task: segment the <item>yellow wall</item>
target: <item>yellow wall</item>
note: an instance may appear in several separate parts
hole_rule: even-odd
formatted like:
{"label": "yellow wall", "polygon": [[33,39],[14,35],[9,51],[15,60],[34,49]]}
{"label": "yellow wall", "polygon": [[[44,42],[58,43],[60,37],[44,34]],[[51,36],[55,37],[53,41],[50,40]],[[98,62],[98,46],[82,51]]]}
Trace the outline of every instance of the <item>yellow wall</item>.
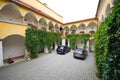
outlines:
{"label": "yellow wall", "polygon": [[[22,16],[26,16],[24,15],[29,12],[33,12],[33,13],[37,19],[38,20],[43,17],[43,16],[27,8],[21,5],[17,4],[16,4],[22,15]],[[46,19],[50,20],[50,19],[45,17],[46,21],[48,20]]]}
{"label": "yellow wall", "polygon": [[[61,22],[63,22],[63,17],[58,14],[49,8],[45,6],[40,2],[37,0],[20,0],[22,1],[30,5],[31,5],[37,9],[43,11],[45,13],[46,13],[56,19]],[[35,5],[34,6],[34,4],[35,4]]]}
{"label": "yellow wall", "polygon": [[67,26],[70,28],[72,25],[76,25],[77,27],[82,23],[86,25],[86,28],[88,24],[92,22],[95,22],[97,25],[97,19],[93,19],[91,20],[87,20],[83,21],[85,20],[82,21],[74,22],[66,24],[64,24],[64,27]]}
{"label": "yellow wall", "polygon": [[[18,34],[24,36],[25,36],[25,28],[26,30],[27,26],[20,25],[7,23],[3,22],[0,22],[0,39],[4,39],[6,37],[10,35]],[[49,21],[52,21],[54,26],[57,22],[58,26],[62,26],[63,27],[68,26],[69,28],[73,25],[76,25],[77,27],[82,23],[86,25],[86,26],[91,22],[95,22],[97,25],[97,20],[95,19],[85,20],[74,22],[68,24],[64,24],[63,26],[63,24],[50,19],[51,18],[47,18],[43,16],[42,15],[35,12],[34,12],[31,10],[21,5],[14,3],[18,6],[17,7],[20,11],[23,17],[24,17],[27,12],[32,11],[34,15],[35,15],[38,21],[40,20],[40,18],[44,17],[46,20],[48,25]],[[7,3],[11,2],[11,0],[0,0],[0,7]],[[32,4],[37,2],[37,0],[23,0],[27,3]],[[42,6],[40,9],[45,9],[47,11],[48,9],[48,12],[45,13],[49,13],[49,12],[48,8],[43,5],[44,4],[40,4],[45,7],[42,8]],[[53,16],[51,13],[52,16],[56,17],[53,13]],[[38,3],[36,7],[38,8]],[[55,14],[58,16],[60,15]],[[35,5],[34,6],[35,8]]]}
{"label": "yellow wall", "polygon": [[101,0],[101,1],[98,12],[96,17],[98,18],[99,22],[99,24],[102,22],[102,15],[104,19],[103,20],[104,20],[106,16],[105,17],[106,13],[106,9],[108,4],[110,4],[111,9],[113,6],[114,6],[112,2],[114,0]]}
{"label": "yellow wall", "polygon": [[42,16],[42,15],[32,11],[32,10],[29,9],[25,7],[18,4],[16,4],[22,15],[25,16],[25,14],[29,12],[29,11],[33,12],[33,13],[39,22],[40,18],[43,18],[44,17],[48,24],[50,20],[51,21],[54,23],[58,23],[56,24],[62,25],[62,24],[50,19],[51,18],[48,18],[44,16]]}
{"label": "yellow wall", "polygon": [[5,3],[12,1],[10,0],[0,0],[0,6],[1,6]]}
{"label": "yellow wall", "polygon": [[[22,16],[25,16],[26,13],[30,12],[30,11],[33,12],[34,15],[35,15],[35,16],[39,22],[40,18],[44,17],[46,19],[47,23],[49,23],[49,21],[52,21],[53,23],[57,23],[58,25],[63,25],[60,23],[50,19],[51,19],[41,15],[41,14],[39,14],[21,5],[15,3],[17,5],[17,7],[19,10],[21,12]],[[11,0],[0,0],[0,7],[6,4],[6,3],[12,2]],[[62,22],[63,21],[63,17],[62,20],[60,18],[58,21]],[[52,14],[50,15],[51,16],[51,15],[57,18],[57,16],[59,16],[58,14],[57,16],[52,15]],[[44,10],[44,8],[40,8],[40,11],[42,9]],[[28,0],[28,2],[31,2]],[[46,13],[49,13],[49,12],[46,12]],[[43,6],[43,4],[41,4]],[[47,8],[47,10],[49,9]],[[27,0],[26,0],[27,1]],[[14,3],[14,2],[13,2]],[[44,6],[45,7],[45,6]]]}
{"label": "yellow wall", "polygon": [[25,36],[25,31],[27,28],[27,26],[20,25],[7,23],[1,22],[0,23],[0,39],[3,39],[10,35],[18,35]]}

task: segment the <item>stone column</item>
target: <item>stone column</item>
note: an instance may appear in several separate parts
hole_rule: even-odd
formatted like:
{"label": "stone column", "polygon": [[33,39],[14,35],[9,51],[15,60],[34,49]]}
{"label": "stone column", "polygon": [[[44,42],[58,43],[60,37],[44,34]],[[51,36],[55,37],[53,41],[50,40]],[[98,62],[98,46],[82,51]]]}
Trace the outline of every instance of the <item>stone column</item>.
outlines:
{"label": "stone column", "polygon": [[86,49],[89,53],[89,46],[90,48],[89,43],[90,41],[87,41]]}
{"label": "stone column", "polygon": [[68,47],[70,47],[70,43],[69,39],[67,39],[68,43]]}
{"label": "stone column", "polygon": [[62,45],[67,45],[65,43],[66,39],[64,37],[62,40]]}
{"label": "stone column", "polygon": [[44,51],[44,53],[49,53],[48,48],[49,47],[45,46]]}
{"label": "stone column", "polygon": [[55,46],[55,50],[57,50],[58,45],[56,43]]}
{"label": "stone column", "polygon": [[3,52],[2,41],[0,39],[0,66],[3,66]]}
{"label": "stone column", "polygon": [[90,52],[94,52],[94,39],[91,39],[89,42],[89,48]]}
{"label": "stone column", "polygon": [[46,29],[46,31],[49,31],[49,26],[47,24]]}

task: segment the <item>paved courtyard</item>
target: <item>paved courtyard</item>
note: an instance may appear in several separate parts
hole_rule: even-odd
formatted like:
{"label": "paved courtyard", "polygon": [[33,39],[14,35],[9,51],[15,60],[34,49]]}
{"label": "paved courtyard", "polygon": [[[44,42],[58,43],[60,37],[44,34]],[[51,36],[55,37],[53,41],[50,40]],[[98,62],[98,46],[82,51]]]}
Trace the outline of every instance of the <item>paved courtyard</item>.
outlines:
{"label": "paved courtyard", "polygon": [[73,59],[72,51],[65,55],[59,55],[55,52],[48,54],[40,54],[40,57],[36,59],[28,61],[16,63],[8,66],[2,67],[0,69],[0,80],[100,80],[96,77],[95,72],[96,74],[96,69],[94,63],[94,55],[93,53],[89,53],[87,59],[85,60]]}

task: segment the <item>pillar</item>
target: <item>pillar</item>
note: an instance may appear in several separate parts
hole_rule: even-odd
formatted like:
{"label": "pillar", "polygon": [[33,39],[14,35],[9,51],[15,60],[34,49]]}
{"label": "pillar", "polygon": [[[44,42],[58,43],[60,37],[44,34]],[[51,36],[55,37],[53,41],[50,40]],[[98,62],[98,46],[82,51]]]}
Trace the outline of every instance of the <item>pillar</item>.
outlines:
{"label": "pillar", "polygon": [[68,43],[68,47],[70,47],[70,43],[69,39],[67,39]]}
{"label": "pillar", "polygon": [[45,27],[47,32],[48,30],[49,32],[49,26],[48,25]]}
{"label": "pillar", "polygon": [[89,53],[89,46],[90,48],[89,43],[91,41],[87,41],[86,48],[86,49]]}
{"label": "pillar", "polygon": [[49,53],[48,48],[49,47],[45,46],[44,51],[44,53]]}
{"label": "pillar", "polygon": [[55,50],[57,50],[58,45],[56,43],[55,46]]}
{"label": "pillar", "polygon": [[94,52],[94,39],[93,39],[91,40],[90,40],[89,44],[89,48],[91,49],[88,49],[92,52]]}
{"label": "pillar", "polygon": [[3,52],[2,41],[0,41],[0,66],[3,66]]}
{"label": "pillar", "polygon": [[65,43],[66,39],[64,37],[62,40],[62,45],[67,45]]}

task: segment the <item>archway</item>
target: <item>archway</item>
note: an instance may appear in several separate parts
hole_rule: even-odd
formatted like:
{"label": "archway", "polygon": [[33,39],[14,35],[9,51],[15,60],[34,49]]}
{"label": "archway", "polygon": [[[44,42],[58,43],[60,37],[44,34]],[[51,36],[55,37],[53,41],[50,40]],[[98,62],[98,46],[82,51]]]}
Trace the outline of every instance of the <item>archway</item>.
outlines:
{"label": "archway", "polygon": [[71,33],[71,34],[75,34],[76,33],[77,27],[76,25],[72,25],[70,29]]}
{"label": "archway", "polygon": [[18,8],[14,3],[6,3],[8,4],[3,5],[0,10],[1,14],[0,12],[0,21],[9,22],[11,23],[15,23],[20,24],[18,23],[23,23],[23,17]]}
{"label": "archway", "polygon": [[63,30],[65,33],[65,34],[69,34],[69,27],[67,26],[65,26]]}
{"label": "archway", "polygon": [[49,25],[49,30],[53,32],[54,32],[54,27],[52,21],[50,21],[48,25]]}
{"label": "archway", "polygon": [[47,30],[47,23],[45,19],[46,18],[41,18],[39,21],[39,22],[40,27],[38,27],[44,30]]}
{"label": "archway", "polygon": [[55,32],[60,32],[60,27],[59,29],[58,24],[55,24]]}
{"label": "archway", "polygon": [[85,24],[81,23],[78,27],[78,31],[80,34],[84,34],[85,32],[85,28],[86,28]]}
{"label": "archway", "polygon": [[93,31],[95,32],[97,29],[97,24],[94,22],[90,22],[86,28],[86,32],[89,33],[90,31],[94,32]]}
{"label": "archway", "polygon": [[36,16],[31,12],[29,12],[25,14],[24,19],[24,20],[26,24],[30,24],[35,26],[38,27],[38,22]]}
{"label": "archway", "polygon": [[25,42],[25,38],[23,36],[17,35],[13,35],[6,37],[3,41],[3,59],[6,59],[10,57],[13,58],[23,56],[25,53],[25,44],[24,46]]}

